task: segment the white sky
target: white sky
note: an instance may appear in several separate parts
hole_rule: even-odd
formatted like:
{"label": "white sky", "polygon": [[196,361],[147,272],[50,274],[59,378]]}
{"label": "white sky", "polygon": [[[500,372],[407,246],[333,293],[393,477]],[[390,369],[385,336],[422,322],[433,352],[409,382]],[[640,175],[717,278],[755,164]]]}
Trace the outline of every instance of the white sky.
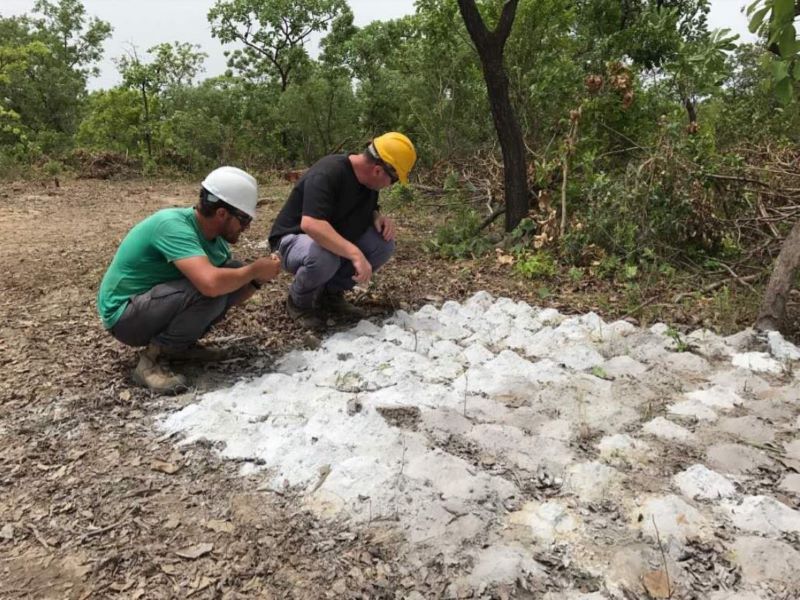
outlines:
{"label": "white sky", "polygon": [[[105,44],[105,57],[101,64],[101,76],[90,82],[91,89],[106,88],[119,83],[119,77],[111,59],[122,55],[134,44],[141,51],[163,42],[179,41],[199,44],[208,57],[205,62],[205,76],[220,75],[226,68],[222,45],[211,35],[207,17],[208,9],[215,4],[215,0],[82,0],[89,15],[96,16],[110,23],[114,29],[112,38]],[[362,26],[374,20],[387,20],[414,12],[414,0],[347,0],[354,13],[356,24]],[[754,39],[747,30],[746,18],[740,9],[753,0],[711,0],[710,24],[712,28],[729,28],[741,35],[742,40],[750,41]],[[0,9],[0,15],[7,16],[31,12],[35,0],[3,0]]]}

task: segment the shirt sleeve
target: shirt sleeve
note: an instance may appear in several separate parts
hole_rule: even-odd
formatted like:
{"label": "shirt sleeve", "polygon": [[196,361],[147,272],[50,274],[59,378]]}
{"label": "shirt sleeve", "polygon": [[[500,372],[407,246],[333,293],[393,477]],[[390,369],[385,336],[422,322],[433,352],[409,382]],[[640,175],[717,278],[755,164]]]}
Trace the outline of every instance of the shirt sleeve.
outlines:
{"label": "shirt sleeve", "polygon": [[177,219],[171,219],[163,222],[155,230],[152,244],[163,256],[167,262],[173,262],[180,259],[198,256],[208,256],[197,238],[197,233]]}
{"label": "shirt sleeve", "polygon": [[302,215],[322,220],[331,221],[335,214],[335,208],[336,186],[334,181],[330,174],[324,173],[317,173],[309,175],[304,184],[303,197]]}

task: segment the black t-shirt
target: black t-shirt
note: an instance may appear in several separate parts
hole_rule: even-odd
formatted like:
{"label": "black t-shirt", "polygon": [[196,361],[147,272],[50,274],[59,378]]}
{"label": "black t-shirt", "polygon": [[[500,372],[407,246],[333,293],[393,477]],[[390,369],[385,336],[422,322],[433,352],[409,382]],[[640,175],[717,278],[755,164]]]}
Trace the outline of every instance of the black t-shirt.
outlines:
{"label": "black t-shirt", "polygon": [[302,216],[328,221],[339,234],[350,242],[354,242],[373,224],[373,214],[378,208],[378,192],[370,189],[359,183],[347,155],[329,155],[319,160],[302,176],[293,189],[286,203],[276,218],[269,236],[269,242],[272,249],[276,250],[282,236],[292,233],[301,233],[300,225]]}

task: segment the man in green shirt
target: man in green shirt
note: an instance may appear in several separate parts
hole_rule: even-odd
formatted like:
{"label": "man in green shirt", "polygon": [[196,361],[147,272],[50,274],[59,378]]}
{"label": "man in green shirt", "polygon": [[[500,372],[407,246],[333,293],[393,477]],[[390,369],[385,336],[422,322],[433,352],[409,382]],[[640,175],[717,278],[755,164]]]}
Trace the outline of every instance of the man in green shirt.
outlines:
{"label": "man in green shirt", "polygon": [[105,327],[118,340],[128,345],[145,347],[133,372],[133,381],[159,392],[174,392],[186,386],[185,378],[170,371],[159,362],[159,358],[208,358],[212,353],[207,349],[190,347],[216,322],[223,318],[228,309],[247,300],[262,283],[277,276],[280,270],[279,260],[274,257],[262,257],[247,266],[232,260],[229,244],[235,244],[253,219],[258,198],[257,183],[251,175],[234,167],[221,167],[211,172],[202,183],[199,202],[195,207],[166,209],[157,212],[134,226],[122,241],[101,283],[97,298],[98,311]]}

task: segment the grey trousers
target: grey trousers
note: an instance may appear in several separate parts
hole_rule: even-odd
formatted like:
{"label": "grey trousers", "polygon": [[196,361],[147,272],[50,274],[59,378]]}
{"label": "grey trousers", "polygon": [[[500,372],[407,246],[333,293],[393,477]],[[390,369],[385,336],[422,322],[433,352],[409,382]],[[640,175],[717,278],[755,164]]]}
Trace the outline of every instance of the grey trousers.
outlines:
{"label": "grey trousers", "polygon": [[[352,278],[355,272],[352,262],[324,249],[305,234],[286,234],[280,241],[278,249],[281,259],[283,269],[295,275],[290,291],[291,298],[298,307],[308,308],[312,306],[317,295],[323,288],[332,291],[343,291],[351,289],[356,284]],[[386,241],[374,227],[370,226],[355,243],[376,271],[390,259],[395,250],[395,241]]]}
{"label": "grey trousers", "polygon": [[[132,297],[122,315],[110,332],[118,341],[130,346],[145,346],[151,343],[170,348],[183,349],[191,345],[203,336],[213,324],[221,320],[229,308],[237,292],[219,296],[214,298],[203,296],[188,279],[184,278],[156,285],[146,292]],[[229,261],[224,267],[237,267],[242,265],[237,261]]]}

